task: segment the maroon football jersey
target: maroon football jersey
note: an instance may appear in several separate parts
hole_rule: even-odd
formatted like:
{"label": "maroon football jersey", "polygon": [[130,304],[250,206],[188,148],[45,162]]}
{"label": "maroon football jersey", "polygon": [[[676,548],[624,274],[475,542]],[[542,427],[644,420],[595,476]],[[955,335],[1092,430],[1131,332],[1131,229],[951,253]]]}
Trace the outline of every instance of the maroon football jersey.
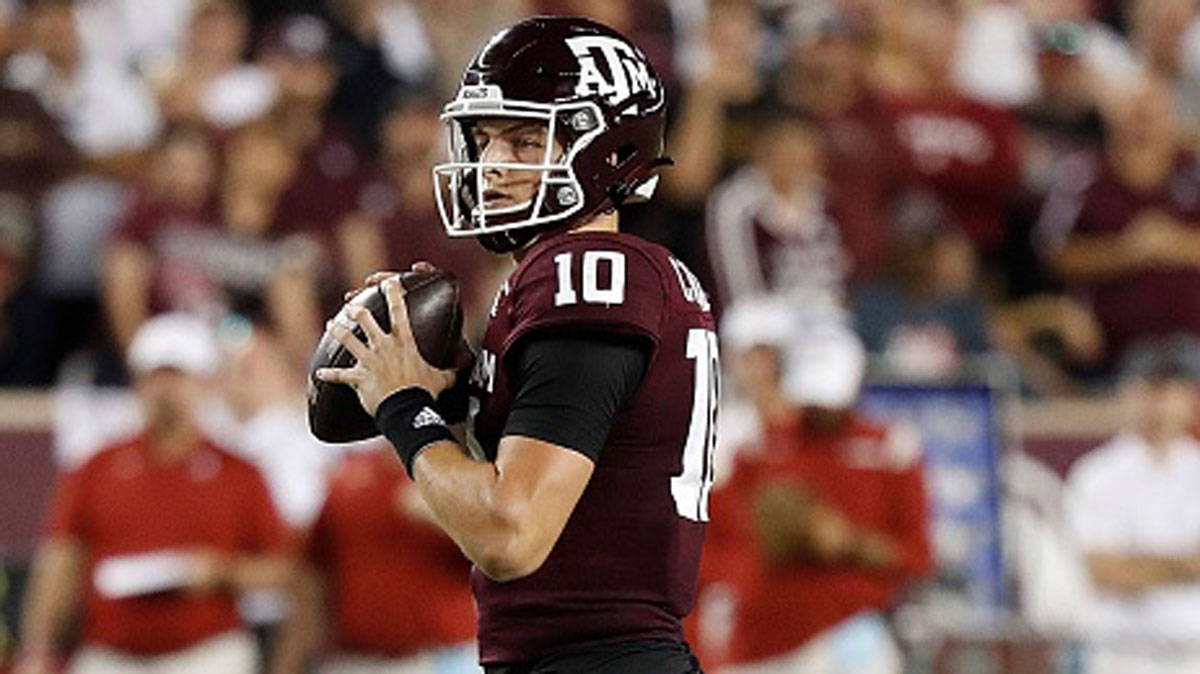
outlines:
{"label": "maroon football jersey", "polygon": [[602,332],[642,338],[653,347],[643,381],[616,416],[590,481],[548,559],[537,572],[518,580],[497,584],[475,569],[471,579],[478,606],[481,661],[488,664],[527,661],[579,644],[646,638],[681,640],[680,618],[692,608],[712,479],[718,375],[717,341],[708,299],[694,275],[665,249],[628,234],[596,233],[561,234],[533,247],[497,294],[472,381],[474,450],[494,461],[516,389],[505,366],[506,355],[519,340],[540,330]]}

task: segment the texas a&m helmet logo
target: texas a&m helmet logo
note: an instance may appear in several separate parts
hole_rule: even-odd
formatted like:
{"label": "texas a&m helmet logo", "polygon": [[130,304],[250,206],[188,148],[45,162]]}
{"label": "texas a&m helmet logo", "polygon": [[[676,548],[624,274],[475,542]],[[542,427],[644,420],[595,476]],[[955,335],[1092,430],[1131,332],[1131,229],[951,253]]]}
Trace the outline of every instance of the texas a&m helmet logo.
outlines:
{"label": "texas a&m helmet logo", "polygon": [[579,78],[575,88],[576,95],[581,96],[599,95],[610,105],[618,105],[643,92],[650,94],[656,105],[661,102],[660,84],[650,70],[644,57],[631,45],[613,37],[594,35],[569,37],[565,41],[579,62]]}

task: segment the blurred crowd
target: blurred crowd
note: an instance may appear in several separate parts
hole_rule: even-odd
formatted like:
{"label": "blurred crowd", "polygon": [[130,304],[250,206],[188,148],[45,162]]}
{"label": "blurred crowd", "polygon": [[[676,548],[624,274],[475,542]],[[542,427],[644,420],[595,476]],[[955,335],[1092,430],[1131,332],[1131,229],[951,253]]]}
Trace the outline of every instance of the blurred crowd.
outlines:
{"label": "blurred crowd", "polygon": [[[724,446],[768,448],[729,460],[719,501],[738,515],[715,529],[705,605],[710,626],[693,626],[714,662],[752,660],[785,653],[840,624],[826,652],[845,642],[876,644],[877,670],[853,660],[846,671],[895,671],[901,665],[879,618],[931,564],[918,446],[851,412],[865,377],[936,383],[988,379],[998,366],[1018,373],[1020,394],[1032,398],[1105,393],[1129,380],[1141,414],[1131,433],[1167,455],[1194,426],[1198,369],[1182,367],[1200,352],[1200,4],[1197,0],[368,0],[0,0],[0,387],[58,387],[55,445],[65,466],[73,468],[154,412],[107,400],[96,388],[137,383],[130,347],[152,316],[191,316],[213,330],[220,355],[197,372],[219,376],[222,408],[200,413],[204,434],[254,460],[281,516],[252,531],[260,552],[282,550],[278,528],[304,533],[308,581],[292,599],[302,620],[281,637],[279,672],[299,671],[312,654],[322,601],[336,607],[343,648],[455,646],[428,656],[456,668],[470,631],[460,611],[429,618],[421,635],[372,631],[381,600],[420,593],[445,598],[452,583],[396,586],[382,570],[406,558],[381,535],[433,537],[394,466],[372,450],[353,454],[334,471],[334,455],[308,438],[300,405],[308,359],[324,322],[369,272],[427,261],[455,272],[464,283],[468,329],[475,332],[508,263],[468,240],[446,238],[434,204],[431,167],[446,151],[439,115],[473,49],[499,28],[533,13],[589,15],[632,37],[656,65],[670,95],[667,151],[675,161],[654,201],[622,211],[622,228],[665,245],[703,277],[720,315],[731,380]],[[1163,533],[1118,559],[1111,546],[1137,537],[1143,522],[1194,511],[1188,459],[1173,483],[1141,463],[1143,492],[1173,495],[1122,526],[1073,500],[1069,526],[1107,555],[1085,560],[1090,571],[1119,597],[1200,578],[1200,561],[1171,557],[1185,545]],[[795,618],[808,629],[771,640],[780,582],[802,597],[841,582],[847,602]],[[60,486],[51,535],[82,538],[84,501]],[[1080,494],[1104,493],[1133,468],[1096,468],[1097,458],[1070,486]],[[284,572],[267,568],[243,589],[268,589],[268,600],[246,610],[270,625],[282,614],[269,597]],[[722,593],[737,591],[751,615],[723,634]],[[458,552],[432,543],[410,572],[428,574]],[[844,446],[863,450],[843,463],[812,459],[809,449]],[[770,474],[791,474],[805,487],[789,491],[758,483]],[[175,581],[202,589],[215,582],[212,573]],[[807,384],[783,380],[808,370],[828,375]],[[780,559],[803,560],[805,573],[775,569]],[[1167,601],[1164,621],[1194,605]],[[337,573],[358,583],[325,592]],[[1132,590],[1125,579],[1135,566],[1144,582]],[[230,625],[231,607],[220,605],[218,627]],[[1174,370],[1136,365],[1171,358]],[[802,671],[798,660],[783,660],[780,671]],[[1193,666],[1188,646],[1177,671]],[[771,525],[804,521],[788,532]]]}
{"label": "blurred crowd", "polygon": [[281,4],[255,1],[5,0],[0,4],[0,244],[1,260],[0,386],[49,386],[82,357],[101,384],[126,381],[117,355],[146,316],[175,309],[216,320],[237,315],[278,336],[293,360],[302,364],[324,318],[368,271],[428,259],[465,277],[473,308],[485,304],[503,268],[468,242],[442,237],[430,195],[429,166],[444,150],[437,116],[473,46],[501,25],[534,12],[588,14],[635,37],[668,82],[672,101],[668,148],[676,163],[656,204],[627,211],[625,227],[669,247],[711,282],[721,307],[764,292],[784,294],[805,312],[851,324],[885,372],[916,379],[952,379],[987,355],[1003,354],[1019,365],[1026,394],[1053,395],[1103,390],[1125,351],[1146,340],[1200,331],[1200,239],[1193,227],[1200,196],[1194,150],[1200,128],[1200,23],[1192,0],[908,0],[898,3],[869,0],[663,0],[652,2],[569,0],[332,0]]}

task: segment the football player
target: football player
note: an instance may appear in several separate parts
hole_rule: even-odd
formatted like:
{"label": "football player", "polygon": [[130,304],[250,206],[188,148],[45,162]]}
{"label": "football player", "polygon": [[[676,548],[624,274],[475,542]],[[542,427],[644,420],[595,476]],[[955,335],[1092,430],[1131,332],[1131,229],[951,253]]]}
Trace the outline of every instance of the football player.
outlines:
{"label": "football player", "polygon": [[663,158],[664,88],[641,50],[615,31],[586,19],[538,17],[517,24],[491,38],[467,68],[456,98],[444,107],[451,160],[434,168],[440,212],[450,236],[475,236],[491,252],[513,255],[519,264],[497,294],[470,381],[469,448],[456,443],[436,398],[455,382],[455,372],[437,370],[423,361],[414,346],[400,284],[391,278],[382,283],[393,322],[386,334],[365,309],[351,315],[365,330],[365,343],[340,326],[333,333],[359,360],[353,368],[321,370],[319,378],[352,386],[406,466],[439,523],[475,564],[471,580],[479,612],[478,635],[481,661],[489,673],[550,672],[699,672],[699,664],[682,637],[680,621],[692,606],[712,479],[718,375],[717,341],[707,296],[692,272],[663,248],[619,231],[617,207],[651,197]]}

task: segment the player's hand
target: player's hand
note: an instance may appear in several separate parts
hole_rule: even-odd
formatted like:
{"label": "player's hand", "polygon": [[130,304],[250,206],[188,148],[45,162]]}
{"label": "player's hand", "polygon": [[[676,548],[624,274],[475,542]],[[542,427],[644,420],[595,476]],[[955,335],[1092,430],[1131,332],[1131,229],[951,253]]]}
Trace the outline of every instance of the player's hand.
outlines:
{"label": "player's hand", "polygon": [[393,276],[384,279],[380,285],[388,304],[392,329],[386,334],[375,321],[369,310],[360,306],[348,307],[348,317],[362,327],[367,340],[366,344],[357,338],[350,327],[335,321],[330,327],[330,333],[358,360],[352,368],[323,368],[316,371],[316,377],[322,381],[345,384],[354,388],[365,411],[373,417],[381,401],[396,391],[415,386],[427,390],[435,397],[455,382],[454,370],[439,370],[425,361],[417,349],[409,323],[404,290],[398,279]]}
{"label": "player's hand", "polygon": [[[399,272],[387,270],[382,271],[377,271],[365,277],[363,284],[358,287],[344,293],[343,298],[344,301],[349,301],[367,288],[381,283],[387,279],[396,276]],[[433,264],[425,261],[416,261],[410,266],[410,271],[431,272],[437,269]]]}

